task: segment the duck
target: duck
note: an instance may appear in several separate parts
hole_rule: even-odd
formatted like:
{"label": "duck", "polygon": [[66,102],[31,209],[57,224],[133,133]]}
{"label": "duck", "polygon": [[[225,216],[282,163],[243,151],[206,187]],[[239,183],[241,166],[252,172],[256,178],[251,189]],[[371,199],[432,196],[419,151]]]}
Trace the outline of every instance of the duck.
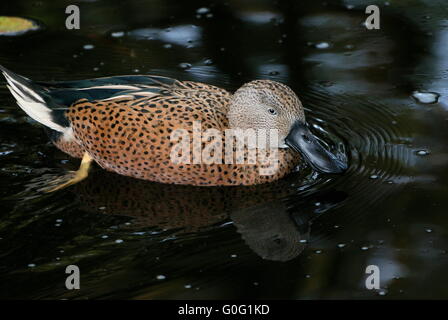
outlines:
{"label": "duck", "polygon": [[[345,155],[335,155],[320,143],[307,124],[303,105],[293,90],[285,84],[271,80],[254,80],[244,84],[233,93],[217,86],[193,81],[183,81],[157,75],[135,75],[115,76],[73,81],[49,82],[33,81],[0,66],[0,70],[7,81],[7,86],[18,105],[28,116],[43,125],[52,143],[62,151],[72,157],[81,159],[79,170],[68,173],[45,191],[51,192],[62,189],[86,179],[93,163],[106,170],[125,176],[162,183],[201,186],[246,186],[272,182],[282,178],[295,170],[303,161],[319,173],[336,174],[346,172],[348,165]],[[264,136],[266,140],[264,145],[268,155],[263,159],[257,145],[248,145],[247,141],[263,141]],[[246,143],[240,150],[231,143],[248,132]],[[226,141],[228,132],[234,135]],[[276,162],[265,161],[268,156]],[[200,135],[195,144],[195,133]],[[193,140],[193,147],[186,145]]]}

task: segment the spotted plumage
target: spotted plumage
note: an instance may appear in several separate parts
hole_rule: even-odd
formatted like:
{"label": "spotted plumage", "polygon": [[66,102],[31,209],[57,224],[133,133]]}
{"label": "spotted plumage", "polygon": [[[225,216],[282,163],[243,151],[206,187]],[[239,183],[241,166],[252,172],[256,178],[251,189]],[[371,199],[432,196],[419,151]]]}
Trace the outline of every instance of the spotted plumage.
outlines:
{"label": "spotted plumage", "polygon": [[[87,162],[94,160],[101,168],[126,176],[163,183],[212,186],[217,185],[251,185],[274,181],[294,170],[302,157],[287,145],[297,137],[291,137],[291,129],[296,122],[304,123],[305,118],[301,102],[290,88],[274,81],[260,80],[250,82],[233,94],[223,89],[203,83],[176,80],[158,76],[123,76],[54,83],[33,82],[4,68],[0,67],[8,82],[8,86],[21,108],[37,121],[45,125],[52,141],[60,149],[73,157],[82,158]],[[225,159],[227,155],[225,133],[226,129],[252,129],[258,133],[260,129],[278,129],[279,147],[272,151],[278,158],[278,168],[270,169],[245,147],[243,154],[243,163],[230,163]],[[171,152],[178,152],[172,138],[180,128],[193,135],[194,123],[200,123],[202,131],[212,129],[223,133],[222,139],[215,144],[224,150],[217,161],[209,163],[216,151],[209,153],[199,164],[193,161],[177,163],[172,161]],[[208,144],[203,138],[199,144],[193,145],[192,152],[201,152]],[[260,174],[260,168],[265,169],[264,174]]]}

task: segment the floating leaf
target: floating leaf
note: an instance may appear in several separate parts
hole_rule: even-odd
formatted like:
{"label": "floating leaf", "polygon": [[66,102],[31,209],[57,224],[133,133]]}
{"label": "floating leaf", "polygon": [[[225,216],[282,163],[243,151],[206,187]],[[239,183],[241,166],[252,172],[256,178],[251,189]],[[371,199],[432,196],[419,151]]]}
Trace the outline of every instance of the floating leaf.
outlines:
{"label": "floating leaf", "polygon": [[10,36],[14,36],[22,34],[39,28],[37,24],[33,21],[28,19],[17,17],[12,17],[0,16],[0,35]]}

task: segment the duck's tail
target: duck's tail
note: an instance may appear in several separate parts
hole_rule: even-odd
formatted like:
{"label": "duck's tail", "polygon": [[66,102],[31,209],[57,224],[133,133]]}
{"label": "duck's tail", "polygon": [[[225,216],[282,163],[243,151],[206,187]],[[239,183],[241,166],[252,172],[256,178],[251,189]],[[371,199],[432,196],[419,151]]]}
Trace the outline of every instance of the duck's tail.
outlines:
{"label": "duck's tail", "polygon": [[30,117],[49,128],[59,132],[64,133],[68,131],[70,126],[63,114],[62,108],[54,103],[48,93],[48,89],[35,83],[28,79],[12,72],[0,65],[0,70],[6,79],[7,81],[7,86],[19,105]]}

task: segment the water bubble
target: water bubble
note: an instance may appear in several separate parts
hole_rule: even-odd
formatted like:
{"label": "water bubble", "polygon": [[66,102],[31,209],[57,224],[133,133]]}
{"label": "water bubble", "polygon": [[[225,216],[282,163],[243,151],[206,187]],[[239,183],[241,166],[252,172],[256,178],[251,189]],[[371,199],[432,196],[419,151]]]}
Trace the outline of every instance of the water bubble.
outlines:
{"label": "water bubble", "polygon": [[62,219],[56,219],[57,224],[58,223],[60,223],[64,220]]}
{"label": "water bubble", "polygon": [[377,175],[372,175],[368,178],[373,179],[377,179],[380,177]]}
{"label": "water bubble", "polygon": [[378,295],[383,296],[384,296],[388,293],[387,292],[386,290],[379,290],[378,293]]}
{"label": "water bubble", "polygon": [[177,66],[180,66],[178,67],[184,70],[191,68],[193,66],[189,63],[181,63]]}
{"label": "water bubble", "polygon": [[253,283],[254,286],[258,286],[260,284],[257,282],[253,282]]}
{"label": "water bubble", "polygon": [[305,243],[309,242],[305,239],[301,239],[300,241],[299,239],[299,243]]}
{"label": "water bubble", "polygon": [[206,7],[202,7],[198,9],[197,8],[196,13],[200,15],[202,14],[206,14],[210,12],[210,9]]}
{"label": "water bubble", "polygon": [[100,237],[103,239],[107,239],[108,237],[108,235],[104,235]]}
{"label": "water bubble", "polygon": [[346,245],[347,244],[341,243],[337,245],[339,248],[344,248]]}
{"label": "water bubble", "polygon": [[427,150],[419,150],[415,153],[420,156],[425,156],[430,154],[431,153]]}
{"label": "water bubble", "polygon": [[425,104],[433,104],[437,103],[440,96],[440,94],[433,92],[414,91],[412,94],[412,97],[418,102]]}
{"label": "water bubble", "polygon": [[83,46],[83,49],[88,50],[92,50],[94,47],[95,46],[91,44],[87,44]]}
{"label": "water bubble", "polygon": [[119,31],[117,32],[112,32],[111,35],[112,37],[117,38],[122,37],[124,36],[124,32],[123,31]]}
{"label": "water bubble", "polygon": [[316,255],[317,254],[321,254],[322,252],[322,250],[315,250]]}
{"label": "water bubble", "polygon": [[431,233],[434,231],[432,229],[428,228],[425,230],[427,233]]}
{"label": "water bubble", "polygon": [[37,264],[32,263],[28,264],[28,266],[29,268],[33,268],[37,266],[35,265]]}
{"label": "water bubble", "polygon": [[311,275],[307,274],[306,273],[305,278],[309,278],[307,279],[311,278]]}
{"label": "water bubble", "polygon": [[318,43],[314,46],[318,49],[326,49],[330,47],[330,44],[327,42],[322,42]]}
{"label": "water bubble", "polygon": [[164,43],[163,48],[169,49],[173,47],[171,44],[165,44]]}
{"label": "water bubble", "polygon": [[361,247],[361,250],[365,251],[369,249],[370,248],[366,246],[362,246],[364,247]]}
{"label": "water bubble", "polygon": [[162,280],[166,279],[166,276],[164,275],[157,275],[156,278],[158,280]]}
{"label": "water bubble", "polygon": [[191,284],[187,284],[183,287],[187,289],[193,288],[192,287],[192,285]]}
{"label": "water bubble", "polygon": [[233,254],[229,257],[234,258],[238,257],[237,256],[236,254]]}
{"label": "water bubble", "polygon": [[115,239],[115,243],[119,244],[124,242],[125,241],[121,239],[117,239],[116,241]]}

